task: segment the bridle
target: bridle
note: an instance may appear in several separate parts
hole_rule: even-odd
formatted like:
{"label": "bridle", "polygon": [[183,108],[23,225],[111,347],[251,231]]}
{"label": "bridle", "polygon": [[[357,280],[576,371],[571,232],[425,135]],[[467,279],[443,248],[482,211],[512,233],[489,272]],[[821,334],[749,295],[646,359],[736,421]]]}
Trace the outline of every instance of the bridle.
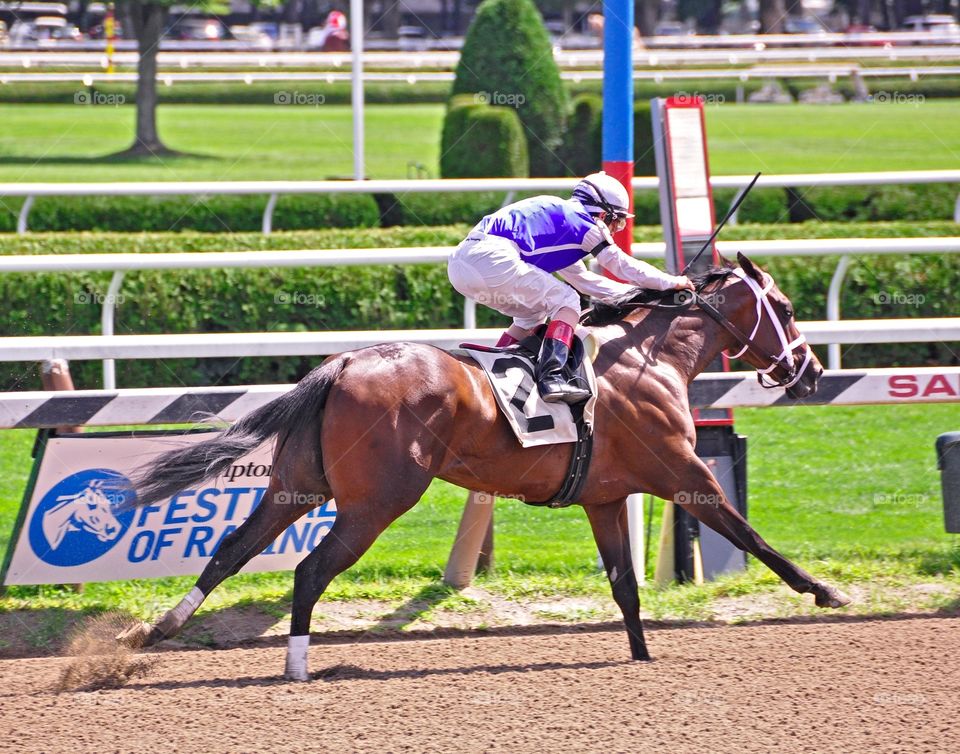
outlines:
{"label": "bridle", "polygon": [[[763,288],[741,268],[732,268],[729,273],[744,281],[756,299],[756,310],[757,320],[750,334],[746,335],[713,305],[702,293],[702,288],[695,291],[678,291],[686,297],[676,305],[665,304],[661,302],[633,302],[623,305],[627,308],[673,309],[690,307],[695,304],[716,322],[732,335],[742,348],[734,354],[727,354],[732,358],[738,358],[750,350],[769,366],[756,369],[758,383],[765,388],[790,388],[800,380],[811,362],[813,354],[802,333],[792,341],[788,340],[784,327],[775,313],[767,296],[774,285],[772,278]],[[764,311],[768,314],[781,345],[780,353],[775,355],[756,342],[755,338],[764,317]],[[793,352],[800,345],[804,346],[804,357],[799,369],[794,365]],[[778,367],[785,371],[783,378],[777,379],[771,375]]]}
{"label": "bridle", "polygon": [[[750,335],[746,336],[711,304],[695,293],[694,298],[703,310],[736,338],[743,347],[734,354],[727,354],[731,358],[739,358],[750,349],[770,364],[765,368],[756,368],[758,383],[765,388],[790,388],[798,382],[811,362],[813,354],[802,333],[792,341],[788,341],[787,335],[782,323],[775,313],[769,300],[768,295],[774,284],[772,277],[763,288],[741,268],[734,268],[731,273],[747,284],[756,299],[756,312],[757,320]],[[778,355],[774,355],[756,343],[755,338],[763,319],[764,310],[767,313],[780,342],[782,349]],[[795,366],[793,351],[802,344],[804,348],[804,357],[799,369]],[[785,375],[778,380],[773,378],[772,372],[779,367],[785,371]]]}

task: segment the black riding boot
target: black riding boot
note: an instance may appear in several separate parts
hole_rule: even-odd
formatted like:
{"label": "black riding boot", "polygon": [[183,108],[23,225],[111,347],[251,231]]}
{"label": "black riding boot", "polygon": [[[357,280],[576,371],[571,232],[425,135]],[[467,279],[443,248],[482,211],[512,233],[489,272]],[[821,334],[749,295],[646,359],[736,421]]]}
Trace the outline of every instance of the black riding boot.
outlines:
{"label": "black riding boot", "polygon": [[545,337],[540,350],[535,376],[538,390],[544,401],[551,403],[563,402],[570,404],[575,404],[588,400],[591,395],[590,391],[577,384],[577,380],[570,380],[564,368],[570,355],[570,350],[566,344],[556,338]]}

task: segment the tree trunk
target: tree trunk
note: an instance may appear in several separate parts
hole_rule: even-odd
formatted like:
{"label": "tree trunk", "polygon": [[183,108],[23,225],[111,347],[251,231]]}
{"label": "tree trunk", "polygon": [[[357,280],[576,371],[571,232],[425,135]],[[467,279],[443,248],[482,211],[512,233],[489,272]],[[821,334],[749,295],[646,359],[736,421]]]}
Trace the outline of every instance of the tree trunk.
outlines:
{"label": "tree trunk", "polygon": [[162,143],[157,132],[156,119],[157,95],[156,84],[158,47],[169,11],[168,7],[152,3],[132,3],[129,14],[138,43],[138,74],[136,100],[136,136],[134,144],[127,150],[125,154],[148,156],[172,153]]}
{"label": "tree trunk", "polygon": [[383,7],[382,15],[380,19],[382,32],[385,38],[396,39],[398,35],[401,17],[401,7],[400,2],[394,2],[391,0],[387,0]]}
{"label": "tree trunk", "polygon": [[760,0],[760,32],[774,34],[783,33],[786,16],[786,5],[785,0]]}
{"label": "tree trunk", "polygon": [[659,3],[658,0],[635,0],[634,7],[635,11],[635,24],[639,32],[642,37],[650,37],[654,35],[657,20]]}

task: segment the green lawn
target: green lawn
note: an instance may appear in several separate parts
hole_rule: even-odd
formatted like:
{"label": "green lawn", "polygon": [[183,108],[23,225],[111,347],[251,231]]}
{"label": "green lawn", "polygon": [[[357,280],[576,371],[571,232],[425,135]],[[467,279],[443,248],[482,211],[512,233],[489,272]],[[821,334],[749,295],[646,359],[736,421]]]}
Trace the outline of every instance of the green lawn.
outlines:
{"label": "green lawn", "polygon": [[[160,132],[170,147],[195,156],[119,163],[102,159],[130,144],[135,113],[132,107],[0,104],[0,182],[43,181],[311,179],[352,175],[351,109],[347,106],[210,106],[168,105],[159,107]],[[712,170],[716,173],[900,170],[960,167],[960,130],[949,125],[960,120],[960,100],[933,100],[920,104],[850,104],[834,106],[782,105],[728,105],[707,107]],[[366,171],[371,178],[405,178],[408,162],[424,163],[435,176],[443,107],[436,105],[376,105],[367,107]]]}
{"label": "green lawn", "polygon": [[[935,580],[960,586],[960,553],[955,536],[943,533],[938,471],[935,467],[933,443],[939,433],[960,428],[960,408],[956,405],[828,407],[738,410],[737,429],[749,437],[750,520],[768,541],[818,575],[856,586],[899,585]],[[583,513],[578,507],[556,511],[529,508],[515,501],[500,501],[496,513],[496,573],[481,582],[489,591],[517,599],[534,594],[606,595],[607,586],[595,569],[595,551]],[[334,582],[327,598],[407,598],[437,583],[456,528],[465,493],[445,483],[436,482],[420,504],[393,525],[355,567]],[[88,585],[83,596],[50,587],[15,587],[0,602],[0,610],[29,607],[89,609],[121,608],[143,613],[144,606],[169,605],[193,583],[190,578]],[[662,592],[646,589],[644,605],[662,615],[695,616],[712,597],[773,589],[776,579],[764,568],[754,562],[747,574],[703,588],[680,587]],[[32,432],[8,431],[0,434],[0,547],[4,551],[28,471]],[[214,605],[221,607],[245,601],[283,600],[291,589],[290,573],[237,576],[218,592]]]}

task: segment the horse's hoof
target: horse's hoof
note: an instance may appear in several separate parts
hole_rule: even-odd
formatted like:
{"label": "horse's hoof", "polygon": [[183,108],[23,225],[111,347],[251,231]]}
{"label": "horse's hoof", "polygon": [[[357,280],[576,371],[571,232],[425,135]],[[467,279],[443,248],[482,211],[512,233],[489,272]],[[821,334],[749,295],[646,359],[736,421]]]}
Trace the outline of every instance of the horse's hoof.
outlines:
{"label": "horse's hoof", "polygon": [[152,645],[157,640],[154,638],[155,628],[151,624],[141,621],[122,632],[115,637],[117,642],[132,649],[140,649]]}
{"label": "horse's hoof", "polygon": [[836,588],[831,587],[827,587],[824,591],[818,592],[815,598],[815,602],[816,606],[826,608],[841,608],[851,603],[851,598]]}
{"label": "horse's hoof", "polygon": [[305,682],[310,680],[309,675],[305,670],[296,670],[287,669],[284,674],[285,680],[295,682]]}

